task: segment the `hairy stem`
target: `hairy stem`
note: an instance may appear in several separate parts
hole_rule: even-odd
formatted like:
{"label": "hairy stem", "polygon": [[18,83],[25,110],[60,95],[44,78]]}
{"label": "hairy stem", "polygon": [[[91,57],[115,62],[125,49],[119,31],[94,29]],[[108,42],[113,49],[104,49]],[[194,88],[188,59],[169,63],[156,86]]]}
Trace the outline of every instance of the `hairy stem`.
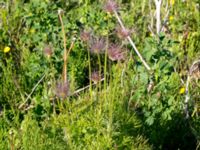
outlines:
{"label": "hairy stem", "polygon": [[60,10],[58,13],[61,24],[63,37],[63,42],[64,50],[63,59],[64,63],[63,68],[62,77],[64,84],[67,80],[67,55],[66,42],[66,38],[65,33],[64,26],[61,14]]}

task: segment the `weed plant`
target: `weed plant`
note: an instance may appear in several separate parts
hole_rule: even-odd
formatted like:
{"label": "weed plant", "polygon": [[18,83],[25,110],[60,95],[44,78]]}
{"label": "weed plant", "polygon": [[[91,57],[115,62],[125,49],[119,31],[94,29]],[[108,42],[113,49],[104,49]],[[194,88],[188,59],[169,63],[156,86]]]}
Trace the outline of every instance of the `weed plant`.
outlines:
{"label": "weed plant", "polygon": [[5,150],[9,149],[40,150],[46,149],[59,150],[71,149],[75,150],[112,149],[127,150],[174,149],[199,149],[200,145],[200,96],[199,89],[200,66],[199,62],[200,50],[199,44],[200,32],[199,2],[195,0],[186,1],[180,0],[162,0],[160,13],[161,29],[155,23],[159,20],[154,15],[158,6],[151,0],[110,0],[106,1],[76,0],[65,1],[61,0],[12,0],[0,0],[0,142],[0,149]]}

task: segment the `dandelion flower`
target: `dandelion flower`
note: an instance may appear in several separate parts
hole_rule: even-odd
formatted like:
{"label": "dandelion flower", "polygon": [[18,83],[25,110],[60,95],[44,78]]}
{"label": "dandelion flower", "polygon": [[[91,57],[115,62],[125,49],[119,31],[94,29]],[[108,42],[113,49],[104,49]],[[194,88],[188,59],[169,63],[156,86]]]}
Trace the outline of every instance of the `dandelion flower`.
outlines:
{"label": "dandelion flower", "polygon": [[3,53],[7,53],[11,50],[10,47],[6,46],[3,51],[5,52]]}

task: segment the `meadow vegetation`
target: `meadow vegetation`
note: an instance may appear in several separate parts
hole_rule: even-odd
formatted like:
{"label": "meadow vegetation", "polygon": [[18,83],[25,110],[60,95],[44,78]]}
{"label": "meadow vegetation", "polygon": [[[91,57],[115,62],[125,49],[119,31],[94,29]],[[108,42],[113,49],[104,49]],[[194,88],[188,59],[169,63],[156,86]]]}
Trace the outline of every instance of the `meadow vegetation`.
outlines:
{"label": "meadow vegetation", "polygon": [[0,150],[19,150],[64,150],[68,149],[77,150],[107,150],[149,150],[153,149],[176,150],[196,150],[200,148],[200,34],[200,5],[198,0],[92,0],[0,0]]}

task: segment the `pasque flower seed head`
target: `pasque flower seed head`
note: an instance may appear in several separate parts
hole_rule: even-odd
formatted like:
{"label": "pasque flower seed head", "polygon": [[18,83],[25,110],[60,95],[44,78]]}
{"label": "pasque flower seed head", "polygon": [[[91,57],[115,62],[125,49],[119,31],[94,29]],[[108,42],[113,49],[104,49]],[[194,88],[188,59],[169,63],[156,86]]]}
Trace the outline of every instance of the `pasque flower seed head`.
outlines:
{"label": "pasque flower seed head", "polygon": [[45,45],[44,50],[45,51],[43,51],[45,56],[50,57],[52,57],[50,56],[54,53],[53,52],[52,46],[48,45]]}
{"label": "pasque flower seed head", "polygon": [[58,82],[56,86],[56,88],[55,93],[57,97],[62,98],[66,98],[69,94],[69,82],[63,82],[65,83],[61,82]]}
{"label": "pasque flower seed head", "polygon": [[110,13],[114,13],[112,12],[117,11],[118,7],[118,6],[116,2],[112,0],[108,0],[105,5],[104,7],[105,11],[109,12]]}
{"label": "pasque flower seed head", "polygon": [[96,39],[95,38],[92,42],[91,47],[91,52],[97,54],[99,54],[103,52],[105,48],[105,42],[102,38],[98,39],[100,38]]}
{"label": "pasque flower seed head", "polygon": [[91,37],[91,33],[86,31],[82,31],[80,34],[80,37],[82,41],[87,42],[89,41]]}
{"label": "pasque flower seed head", "polygon": [[126,59],[125,58],[125,53],[119,45],[115,44],[111,44],[108,48],[108,55],[109,59],[113,61],[118,61]]}
{"label": "pasque flower seed head", "polygon": [[116,30],[118,37],[122,39],[126,39],[130,34],[130,31],[127,29],[119,27],[117,27]]}

